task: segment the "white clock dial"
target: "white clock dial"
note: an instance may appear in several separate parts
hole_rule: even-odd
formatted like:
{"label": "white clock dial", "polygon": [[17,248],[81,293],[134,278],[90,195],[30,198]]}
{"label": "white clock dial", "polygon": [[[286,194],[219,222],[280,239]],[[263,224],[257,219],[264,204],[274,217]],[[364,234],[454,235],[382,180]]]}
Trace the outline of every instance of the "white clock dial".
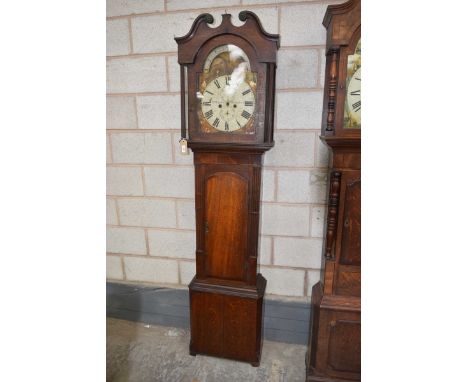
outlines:
{"label": "white clock dial", "polygon": [[348,84],[347,93],[347,102],[348,110],[351,115],[352,119],[356,121],[360,126],[361,122],[361,68],[359,68],[353,75]]}
{"label": "white clock dial", "polygon": [[219,131],[230,132],[238,130],[247,125],[247,124],[254,114],[255,108],[255,97],[251,88],[245,81],[241,80],[236,81],[228,75],[218,77],[209,83],[206,87],[201,100],[201,107],[203,115],[210,125]]}

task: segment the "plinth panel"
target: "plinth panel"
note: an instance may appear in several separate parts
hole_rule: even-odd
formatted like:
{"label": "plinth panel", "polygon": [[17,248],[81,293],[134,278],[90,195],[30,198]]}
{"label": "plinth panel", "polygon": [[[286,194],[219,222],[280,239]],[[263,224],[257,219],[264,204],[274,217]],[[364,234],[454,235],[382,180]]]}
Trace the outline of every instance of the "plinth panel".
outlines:
{"label": "plinth panel", "polygon": [[261,327],[263,308],[263,291],[252,297],[235,295],[237,291],[229,290],[223,291],[217,286],[211,291],[205,285],[205,290],[196,290],[197,286],[193,282],[190,286],[191,334],[190,352],[192,355],[203,354],[248,362],[257,367],[260,361],[262,338]]}
{"label": "plinth panel", "polygon": [[219,354],[223,353],[223,299],[221,295],[210,293],[190,292],[191,326],[191,354],[200,352],[208,354]]}
{"label": "plinth panel", "polygon": [[361,361],[361,330],[360,307],[360,298],[347,296],[323,296],[322,287],[318,282],[313,289],[312,303],[313,309],[313,323],[310,334],[307,358],[307,382],[315,382],[356,381],[360,381]]}

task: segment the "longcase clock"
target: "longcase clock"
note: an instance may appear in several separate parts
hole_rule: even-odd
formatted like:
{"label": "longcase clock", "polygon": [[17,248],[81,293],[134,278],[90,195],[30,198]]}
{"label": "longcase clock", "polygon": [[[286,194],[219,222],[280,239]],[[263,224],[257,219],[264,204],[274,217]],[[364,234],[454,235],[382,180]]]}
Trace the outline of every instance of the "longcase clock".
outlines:
{"label": "longcase clock", "polygon": [[191,334],[190,355],[203,354],[245,361],[258,367],[261,355],[263,301],[266,281],[258,271],[260,200],[263,153],[273,147],[273,129],[276,59],[280,36],[266,33],[254,12],[242,11],[238,18],[246,23],[239,27],[232,25],[230,14],[224,14],[220,25],[214,29],[207,24],[213,24],[213,17],[207,13],[197,17],[187,35],[175,39],[178,45],[178,61],[181,66],[182,151],[187,151],[187,146],[194,152],[196,229],[196,274],[189,285]]}
{"label": "longcase clock", "polygon": [[307,381],[333,382],[355,380],[361,380],[360,340],[361,326],[361,253],[360,249],[361,237],[361,102],[361,7],[360,0],[351,0],[342,4],[329,6],[324,17],[323,24],[327,30],[325,84],[321,138],[331,152],[329,175],[328,207],[326,216],[321,275],[320,280],[312,289],[312,307],[308,350],[306,358],[307,374]]}

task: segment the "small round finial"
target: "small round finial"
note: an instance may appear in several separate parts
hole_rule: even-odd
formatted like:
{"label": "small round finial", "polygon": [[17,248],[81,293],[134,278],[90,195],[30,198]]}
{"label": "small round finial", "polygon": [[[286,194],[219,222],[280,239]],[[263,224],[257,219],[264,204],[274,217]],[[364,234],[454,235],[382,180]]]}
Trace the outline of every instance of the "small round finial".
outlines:
{"label": "small round finial", "polygon": [[243,12],[242,10],[239,14],[239,19],[242,21],[246,21],[247,17],[247,12],[245,9]]}
{"label": "small round finial", "polygon": [[212,24],[214,21],[214,19],[212,15],[207,13],[203,15],[204,17],[205,22],[208,24]]}

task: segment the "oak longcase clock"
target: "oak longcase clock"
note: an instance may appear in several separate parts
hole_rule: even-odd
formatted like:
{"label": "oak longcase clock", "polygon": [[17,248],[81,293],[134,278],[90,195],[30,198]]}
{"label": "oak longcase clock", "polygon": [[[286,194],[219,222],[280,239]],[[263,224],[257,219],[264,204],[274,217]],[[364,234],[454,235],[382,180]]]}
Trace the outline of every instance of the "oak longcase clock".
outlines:
{"label": "oak longcase clock", "polygon": [[187,146],[194,152],[196,229],[196,274],[189,286],[191,332],[190,355],[204,354],[246,361],[257,367],[261,357],[263,300],[266,281],[258,271],[260,200],[263,153],[273,147],[273,129],[276,59],[280,36],[266,33],[254,12],[242,11],[238,18],[246,23],[239,27],[232,25],[230,14],[224,14],[220,26],[213,28],[208,25],[214,23],[211,15],[203,14],[196,18],[188,34],[175,39],[178,45],[178,61],[181,66],[182,151],[187,151]]}
{"label": "oak longcase clock", "polygon": [[328,6],[323,22],[327,30],[325,82],[321,138],[331,152],[329,176],[328,207],[327,211],[320,281],[312,288],[312,306],[309,341],[306,361],[307,369],[307,381],[333,382],[355,380],[361,380],[361,361],[360,357],[361,339],[361,236],[361,44],[361,7],[360,0],[351,0],[342,4]]}

